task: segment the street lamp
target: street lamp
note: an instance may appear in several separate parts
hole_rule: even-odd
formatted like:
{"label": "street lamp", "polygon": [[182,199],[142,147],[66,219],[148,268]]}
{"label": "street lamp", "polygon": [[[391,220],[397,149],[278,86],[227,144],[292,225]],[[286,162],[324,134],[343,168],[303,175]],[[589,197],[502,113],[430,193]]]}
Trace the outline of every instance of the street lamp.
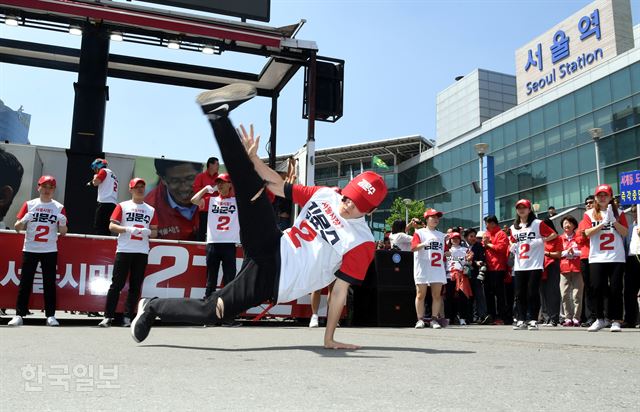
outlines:
{"label": "street lamp", "polygon": [[603,132],[603,128],[590,128],[589,132],[594,142],[595,148],[596,173],[597,179],[597,185],[601,184],[600,168],[599,155],[599,140],[602,136]]}
{"label": "street lamp", "polygon": [[407,198],[406,198],[402,200],[405,206],[405,224],[407,224],[409,223],[408,216],[408,207],[412,202],[412,200]]}
{"label": "street lamp", "polygon": [[483,224],[484,213],[483,208],[483,159],[489,148],[489,144],[485,143],[478,143],[474,146],[479,158],[479,176],[480,196],[479,211],[480,209],[479,224],[479,230],[482,230]]}

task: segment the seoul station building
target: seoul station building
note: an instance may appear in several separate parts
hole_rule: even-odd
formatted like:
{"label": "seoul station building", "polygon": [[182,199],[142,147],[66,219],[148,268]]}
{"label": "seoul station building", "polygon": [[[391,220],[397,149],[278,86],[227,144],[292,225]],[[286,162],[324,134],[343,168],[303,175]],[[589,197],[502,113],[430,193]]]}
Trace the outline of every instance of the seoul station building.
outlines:
{"label": "seoul station building", "polygon": [[[592,193],[597,184],[595,136],[598,140],[601,181],[612,185],[617,194],[620,172],[640,169],[640,24],[633,28],[629,0],[598,0],[590,4],[516,51],[516,76],[478,69],[460,79],[437,95],[437,134],[435,142],[419,137],[404,138],[412,150],[410,159],[400,158],[381,141],[361,147],[360,161],[355,155],[335,165],[336,158],[345,148],[319,150],[316,154],[316,184],[345,184],[351,172],[371,168],[384,174],[391,190],[387,200],[372,218],[373,229],[381,235],[391,202],[397,197],[424,201],[426,205],[446,212],[440,227],[458,226],[477,227],[480,219],[479,167],[480,159],[475,147],[480,142],[488,145],[483,161],[484,169],[482,190],[484,215],[494,214],[504,223],[515,218],[515,204],[519,198],[528,198],[544,212],[550,205],[559,210],[582,205],[585,197]],[[381,158],[391,168],[387,169],[374,168],[371,155]],[[395,146],[404,139],[394,139]]]}

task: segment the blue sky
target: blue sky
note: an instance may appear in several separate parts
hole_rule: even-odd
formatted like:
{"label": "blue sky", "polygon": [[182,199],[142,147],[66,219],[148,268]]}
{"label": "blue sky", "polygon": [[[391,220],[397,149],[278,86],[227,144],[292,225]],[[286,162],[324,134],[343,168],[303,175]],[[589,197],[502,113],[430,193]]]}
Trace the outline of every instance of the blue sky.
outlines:
{"label": "blue sky", "polygon": [[[468,74],[477,67],[512,74],[515,70],[514,56],[517,49],[588,4],[589,0],[535,1],[513,1],[347,0],[271,0],[271,26],[290,25],[302,19],[308,20],[296,38],[316,41],[322,55],[346,60],[344,117],[334,124],[318,122],[316,126],[316,148],[324,148],[418,134],[435,139],[435,105],[437,93],[452,84],[455,76]],[[107,105],[104,147],[105,152],[202,161],[211,155],[219,154],[208,125],[193,101],[200,90],[109,78],[110,100]],[[29,137],[32,144],[67,148],[69,144],[72,115],[74,73],[0,64],[0,99],[15,110],[21,105],[33,117]],[[110,52],[246,71],[258,72],[266,62],[264,58],[228,53],[218,56],[207,56],[194,52],[113,42]],[[301,107],[303,82],[301,70],[283,91],[279,100],[277,154],[293,153],[305,143],[307,122],[301,118]],[[1,37],[79,48],[81,38],[67,34],[0,25]],[[232,117],[236,123],[253,123],[266,144],[269,133],[270,99],[257,98],[236,110]],[[640,0],[631,0],[633,24],[638,24],[640,17]]]}

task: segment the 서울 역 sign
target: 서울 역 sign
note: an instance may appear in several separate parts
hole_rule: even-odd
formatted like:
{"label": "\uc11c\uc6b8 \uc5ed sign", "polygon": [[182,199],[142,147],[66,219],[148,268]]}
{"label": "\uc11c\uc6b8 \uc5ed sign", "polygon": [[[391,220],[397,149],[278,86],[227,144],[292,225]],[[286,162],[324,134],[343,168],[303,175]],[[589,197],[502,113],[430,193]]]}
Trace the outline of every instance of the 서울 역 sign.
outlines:
{"label": "\uc11c\uc6b8 \uc5ed sign", "polygon": [[575,77],[633,47],[633,32],[629,0],[597,0],[516,51],[516,75],[518,102],[520,104],[570,79]]}

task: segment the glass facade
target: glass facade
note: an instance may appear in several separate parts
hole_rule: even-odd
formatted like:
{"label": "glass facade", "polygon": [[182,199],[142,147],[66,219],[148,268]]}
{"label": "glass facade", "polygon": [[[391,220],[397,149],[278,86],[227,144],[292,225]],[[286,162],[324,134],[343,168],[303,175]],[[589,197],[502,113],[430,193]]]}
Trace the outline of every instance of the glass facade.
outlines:
{"label": "glass facade", "polygon": [[[479,207],[479,195],[473,191],[472,182],[478,180],[478,158],[474,149],[476,142],[488,143],[495,163],[495,212],[500,221],[514,220],[514,205],[519,198],[527,198],[540,205],[541,212],[554,205],[558,210],[582,204],[585,197],[592,193],[596,185],[595,158],[594,144],[589,132],[593,127],[603,129],[599,145],[601,177],[604,182],[619,188],[619,172],[640,169],[640,61],[508,122],[400,173],[397,177],[397,191],[391,191],[387,201],[399,197],[424,200],[426,205],[446,212],[440,227],[460,226],[471,227],[478,225]],[[380,211],[374,215],[374,222],[382,223],[389,212]]]}

